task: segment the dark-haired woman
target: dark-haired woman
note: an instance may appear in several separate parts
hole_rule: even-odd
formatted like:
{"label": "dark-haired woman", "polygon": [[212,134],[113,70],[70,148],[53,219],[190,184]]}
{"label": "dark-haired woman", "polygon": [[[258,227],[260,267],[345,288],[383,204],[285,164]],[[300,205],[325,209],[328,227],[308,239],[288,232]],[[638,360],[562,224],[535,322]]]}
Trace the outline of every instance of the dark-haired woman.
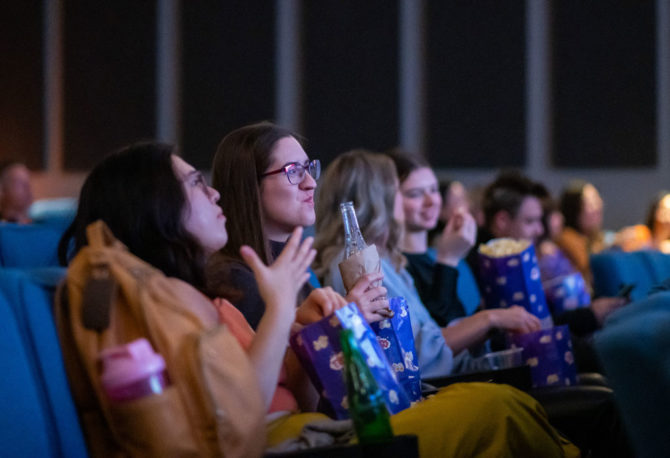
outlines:
{"label": "dark-haired woman", "polygon": [[[229,230],[230,238],[228,244],[215,255],[207,268],[209,285],[215,290],[219,288],[228,288],[233,285],[241,291],[241,295],[232,302],[244,315],[252,327],[256,327],[265,307],[258,293],[253,274],[239,254],[239,248],[243,245],[251,246],[265,262],[269,263],[280,253],[290,234],[298,226],[312,226],[315,220],[314,205],[314,194],[320,172],[320,163],[318,159],[309,159],[295,133],[267,122],[263,122],[242,127],[226,135],[219,145],[213,162],[212,171],[213,186],[220,192],[222,197],[219,203],[225,214],[230,215]],[[370,274],[359,281],[346,297],[349,302],[356,302],[369,322],[382,319],[388,306],[385,288],[373,285],[381,279],[381,274]],[[299,304],[309,293],[311,287],[306,285],[299,296]]]}

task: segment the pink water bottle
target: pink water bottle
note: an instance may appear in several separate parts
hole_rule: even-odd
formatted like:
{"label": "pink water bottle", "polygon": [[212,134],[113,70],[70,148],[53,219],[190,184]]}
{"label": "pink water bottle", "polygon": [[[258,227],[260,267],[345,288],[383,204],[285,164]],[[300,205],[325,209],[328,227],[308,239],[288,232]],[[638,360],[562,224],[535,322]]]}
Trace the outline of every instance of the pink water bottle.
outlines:
{"label": "pink water bottle", "polygon": [[104,350],[99,354],[103,364],[101,380],[103,388],[110,400],[116,402],[133,400],[149,395],[161,393],[168,383],[166,375],[164,358],[154,351],[150,343],[143,337],[126,344]]}

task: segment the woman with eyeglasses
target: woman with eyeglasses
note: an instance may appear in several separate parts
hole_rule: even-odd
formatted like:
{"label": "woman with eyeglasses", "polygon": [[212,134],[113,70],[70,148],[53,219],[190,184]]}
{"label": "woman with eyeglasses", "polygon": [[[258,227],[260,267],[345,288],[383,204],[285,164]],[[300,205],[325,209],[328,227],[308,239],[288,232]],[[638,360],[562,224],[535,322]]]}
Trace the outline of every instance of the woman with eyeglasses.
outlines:
{"label": "woman with eyeglasses", "polygon": [[[295,133],[268,122],[262,122],[240,128],[228,134],[220,143],[213,161],[212,172],[213,186],[222,196],[219,204],[229,219],[229,243],[214,256],[207,269],[209,286],[213,288],[237,288],[240,293],[234,304],[244,315],[254,329],[264,311],[264,303],[260,297],[252,272],[239,255],[239,248],[244,245],[250,245],[267,264],[280,254],[287,239],[297,226],[311,226],[315,223],[314,194],[320,172],[320,160],[308,158]],[[368,321],[380,320],[388,307],[385,288],[371,285],[382,278],[382,274],[370,274],[360,280],[345,299],[350,302],[356,302]],[[299,296],[298,304],[309,299],[312,287],[306,284]],[[326,293],[333,293],[328,287]]]}

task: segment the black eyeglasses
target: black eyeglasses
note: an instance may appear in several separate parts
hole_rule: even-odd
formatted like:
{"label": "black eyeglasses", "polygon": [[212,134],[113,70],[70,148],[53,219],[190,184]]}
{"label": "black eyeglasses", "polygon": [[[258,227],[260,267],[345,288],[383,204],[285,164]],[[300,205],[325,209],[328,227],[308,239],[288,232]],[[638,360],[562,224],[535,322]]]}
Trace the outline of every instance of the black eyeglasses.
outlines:
{"label": "black eyeglasses", "polygon": [[320,177],[321,167],[320,160],[315,159],[310,161],[309,160],[302,164],[295,162],[289,163],[278,169],[264,173],[260,177],[264,177],[284,172],[290,184],[296,185],[301,183],[305,176],[305,172],[308,171],[311,177],[316,180]]}

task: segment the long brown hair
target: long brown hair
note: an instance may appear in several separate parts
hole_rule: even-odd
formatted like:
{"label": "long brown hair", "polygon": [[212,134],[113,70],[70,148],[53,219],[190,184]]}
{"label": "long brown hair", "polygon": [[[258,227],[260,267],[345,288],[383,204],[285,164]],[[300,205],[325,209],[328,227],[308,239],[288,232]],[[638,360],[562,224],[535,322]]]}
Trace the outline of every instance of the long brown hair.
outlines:
{"label": "long brown hair", "polygon": [[364,150],[354,150],[339,155],[327,168],[317,190],[316,219],[316,237],[314,246],[317,250],[317,256],[313,265],[315,273],[320,277],[325,276],[333,261],[344,249],[344,229],[339,204],[353,200],[362,234],[368,244],[376,244],[380,251],[386,253],[398,269],[404,266],[405,261],[399,249],[399,242],[402,229],[393,217],[397,179],[395,167],[390,157]]}
{"label": "long brown hair", "polygon": [[263,234],[263,217],[260,187],[261,176],[270,165],[274,146],[281,138],[293,137],[300,141],[299,137],[292,132],[269,122],[261,122],[242,127],[226,135],[218,146],[212,165],[212,185],[220,193],[221,197],[218,203],[227,219],[228,242],[217,255],[227,259],[241,261],[239,250],[242,245],[250,245],[266,263],[272,262],[269,242]]}

